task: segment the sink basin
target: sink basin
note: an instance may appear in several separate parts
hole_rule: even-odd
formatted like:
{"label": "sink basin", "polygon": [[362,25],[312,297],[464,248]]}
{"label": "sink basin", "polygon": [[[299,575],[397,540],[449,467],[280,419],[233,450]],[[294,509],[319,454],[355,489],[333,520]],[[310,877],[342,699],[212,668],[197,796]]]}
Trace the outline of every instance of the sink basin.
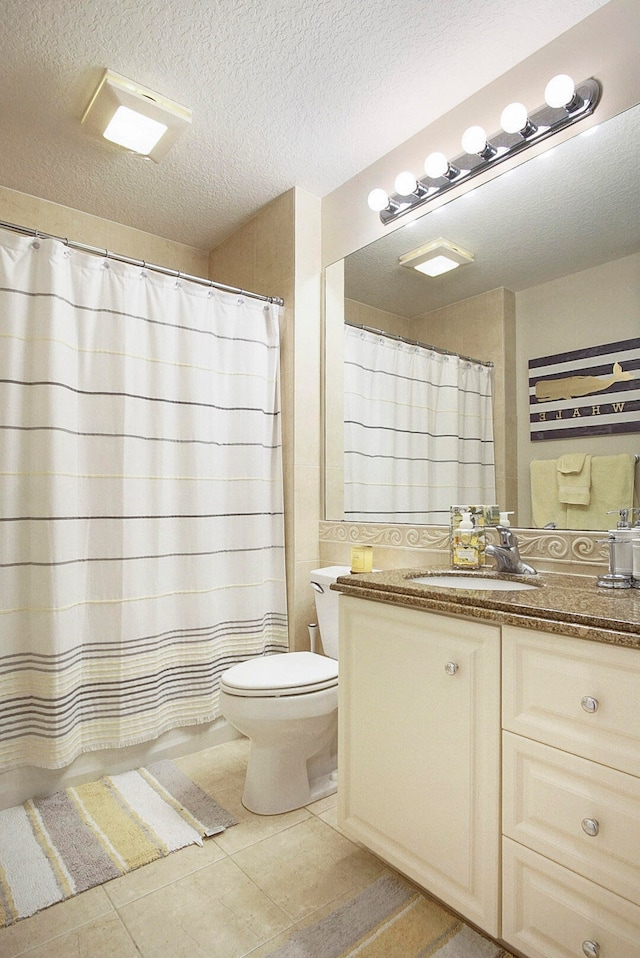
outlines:
{"label": "sink basin", "polygon": [[509,579],[477,575],[461,575],[444,573],[439,574],[420,576],[411,579],[412,582],[437,587],[494,591],[519,591],[535,589],[539,587],[537,583],[526,583]]}

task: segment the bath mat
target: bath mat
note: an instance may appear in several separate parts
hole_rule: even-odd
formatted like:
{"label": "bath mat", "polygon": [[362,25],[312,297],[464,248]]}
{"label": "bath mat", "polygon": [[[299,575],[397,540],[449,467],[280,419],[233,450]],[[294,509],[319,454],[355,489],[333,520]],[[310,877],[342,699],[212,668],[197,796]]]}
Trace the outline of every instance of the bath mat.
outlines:
{"label": "bath mat", "polygon": [[293,931],[268,954],[269,958],[373,958],[481,958],[515,958],[498,944],[479,934],[447,910],[398,876],[385,874],[355,897],[315,923]]}
{"label": "bath mat", "polygon": [[203,844],[203,838],[216,834],[237,823],[236,819],[179,770],[173,762],[164,760],[139,769],[60,791],[46,798],[27,801],[24,805],[0,812],[0,928],[9,925],[42,909],[142,866],[190,844]]}

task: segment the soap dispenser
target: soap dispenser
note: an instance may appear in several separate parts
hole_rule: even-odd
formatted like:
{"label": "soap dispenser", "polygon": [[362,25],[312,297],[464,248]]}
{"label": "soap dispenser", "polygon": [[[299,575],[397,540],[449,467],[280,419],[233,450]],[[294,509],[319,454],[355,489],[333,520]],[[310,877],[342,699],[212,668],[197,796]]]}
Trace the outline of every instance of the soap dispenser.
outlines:
{"label": "soap dispenser", "polygon": [[626,507],[619,510],[614,510],[612,514],[619,513],[619,519],[616,529],[609,529],[609,535],[615,537],[615,573],[618,575],[631,576],[633,569],[633,559],[632,542],[635,536],[635,532],[631,527],[629,521],[629,514],[630,510]]}
{"label": "soap dispenser", "polygon": [[465,510],[462,514],[460,523],[454,534],[452,555],[454,566],[477,569],[480,564],[480,552],[479,535],[470,512]]}

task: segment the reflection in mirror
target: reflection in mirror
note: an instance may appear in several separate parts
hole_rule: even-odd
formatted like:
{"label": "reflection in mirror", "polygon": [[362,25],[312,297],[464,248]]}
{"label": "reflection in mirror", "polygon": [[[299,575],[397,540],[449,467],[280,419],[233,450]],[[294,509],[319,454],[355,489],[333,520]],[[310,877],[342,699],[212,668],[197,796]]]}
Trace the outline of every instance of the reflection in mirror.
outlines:
{"label": "reflection in mirror", "polygon": [[[502,509],[516,510],[514,525],[532,526],[530,462],[555,460],[575,453],[598,457],[640,453],[640,415],[636,431],[535,442],[531,440],[528,362],[539,358],[640,337],[640,219],[637,214],[637,198],[640,194],[640,166],[635,159],[640,138],[640,107],[636,107],[563,143],[365,247],[327,270],[326,333],[326,519],[344,519],[343,458],[343,380],[342,323],[363,325],[494,363],[494,424],[497,500]],[[433,279],[398,265],[399,256],[442,237],[472,253],[474,262]],[[624,369],[634,381],[640,379],[640,349],[625,354]]]}

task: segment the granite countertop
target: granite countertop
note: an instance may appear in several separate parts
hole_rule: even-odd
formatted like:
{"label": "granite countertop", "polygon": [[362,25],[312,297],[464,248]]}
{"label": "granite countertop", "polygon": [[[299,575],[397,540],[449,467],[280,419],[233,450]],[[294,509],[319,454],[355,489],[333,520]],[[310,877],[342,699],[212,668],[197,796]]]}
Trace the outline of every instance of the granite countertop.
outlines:
{"label": "granite countertop", "polygon": [[[412,568],[341,576],[331,588],[348,595],[448,614],[453,614],[640,649],[640,589],[618,590],[603,589],[596,586],[596,577],[549,573],[525,577],[495,574],[489,569],[476,572],[455,572],[456,577],[469,578],[469,588],[438,587],[412,581],[417,576],[452,574],[450,569],[420,569]],[[539,583],[538,588],[513,591],[494,591],[473,589],[473,575],[511,580],[526,583]]]}

